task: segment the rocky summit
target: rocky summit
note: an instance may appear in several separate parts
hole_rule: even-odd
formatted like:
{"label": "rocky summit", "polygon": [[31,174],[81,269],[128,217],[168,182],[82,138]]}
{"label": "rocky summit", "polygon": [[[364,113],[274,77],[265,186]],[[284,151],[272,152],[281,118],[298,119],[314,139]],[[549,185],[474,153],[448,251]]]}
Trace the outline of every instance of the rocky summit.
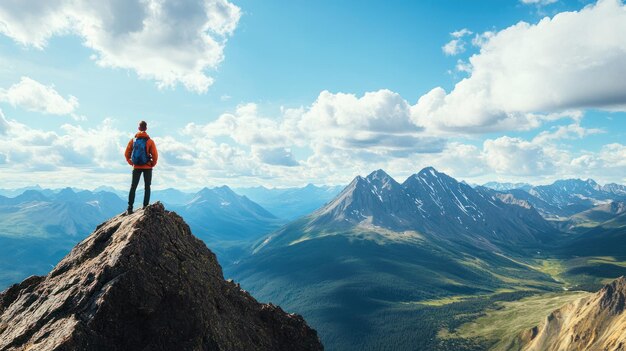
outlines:
{"label": "rocky summit", "polygon": [[233,282],[224,280],[222,270],[214,255],[203,242],[192,235],[188,226],[177,214],[165,210],[158,202],[129,216],[120,215],[102,224],[88,237],[80,243],[45,277],[33,276],[11,287],[0,294],[0,350],[323,350],[316,331],[309,327],[301,316],[284,312],[280,307],[259,302]]}
{"label": "rocky summit", "polygon": [[524,351],[578,350],[582,351],[593,350],[622,351],[626,350],[626,298],[626,279],[622,276],[604,287],[596,293],[568,304],[551,313],[542,324],[524,332],[521,336],[522,344],[525,344]]}

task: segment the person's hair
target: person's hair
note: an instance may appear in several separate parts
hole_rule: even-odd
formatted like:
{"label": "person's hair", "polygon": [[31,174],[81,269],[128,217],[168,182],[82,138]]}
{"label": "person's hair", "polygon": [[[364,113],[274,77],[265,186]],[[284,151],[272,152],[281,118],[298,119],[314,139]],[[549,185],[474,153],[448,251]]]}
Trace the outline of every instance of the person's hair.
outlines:
{"label": "person's hair", "polygon": [[144,131],[148,130],[147,129],[147,124],[144,120],[140,121],[139,126],[139,130]]}

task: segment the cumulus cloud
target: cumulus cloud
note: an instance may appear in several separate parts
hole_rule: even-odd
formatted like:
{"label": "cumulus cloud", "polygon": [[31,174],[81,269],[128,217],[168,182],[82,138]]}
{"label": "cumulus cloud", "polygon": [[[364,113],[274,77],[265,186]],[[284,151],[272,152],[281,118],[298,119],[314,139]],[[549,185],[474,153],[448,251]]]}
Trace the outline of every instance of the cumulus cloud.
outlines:
{"label": "cumulus cloud", "polygon": [[543,115],[567,109],[594,108],[617,110],[626,110],[626,80],[614,78],[626,75],[626,36],[619,35],[626,32],[626,7],[618,0],[601,0],[576,12],[563,12],[532,25],[522,22],[498,32],[483,41],[476,41],[480,45],[480,52],[470,57],[471,75],[457,83],[450,93],[439,87],[421,97],[414,109],[415,117],[419,124],[442,129],[480,132],[511,129],[532,129],[541,123]]}
{"label": "cumulus cloud", "polygon": [[[451,175],[470,177],[483,175],[491,171],[481,156],[482,149],[474,145],[457,142],[449,142],[441,152],[436,154],[424,155],[417,156],[414,163],[418,164],[417,170],[426,166],[432,166]],[[404,165],[398,165],[398,168],[402,167]],[[413,172],[417,171],[413,168]]]}
{"label": "cumulus cloud", "polygon": [[453,56],[461,53],[465,51],[465,47],[463,41],[459,39],[454,39],[446,43],[443,47],[442,45],[442,50],[445,54],[449,56]]}
{"label": "cumulus cloud", "polygon": [[206,91],[214,80],[204,71],[216,68],[223,59],[223,52],[227,39],[234,31],[241,15],[240,9],[226,0],[151,1],[135,0],[121,0],[96,2],[84,0],[54,0],[42,2],[37,0],[5,1],[0,3],[0,32],[22,44],[43,48],[51,37],[58,35],[74,34],[83,38],[84,45],[94,50],[93,58],[100,66],[135,70],[140,78],[156,80],[159,87],[171,87],[180,83],[188,90],[201,93]]}
{"label": "cumulus cloud", "polygon": [[20,81],[7,89],[0,89],[0,101],[7,102],[13,106],[40,113],[58,115],[72,115],[77,118],[74,112],[79,105],[78,100],[75,96],[70,95],[66,98],[60,95],[55,89],[53,85],[47,86],[28,77],[22,77]]}
{"label": "cumulus cloud", "polygon": [[114,168],[126,165],[119,162],[123,159],[123,151],[126,145],[124,142],[128,134],[113,127],[113,121],[110,119],[105,119],[96,128],[84,128],[76,125],[66,124],[61,127],[65,134],[58,135],[57,139],[53,142],[52,147],[61,158],[58,164],[64,166],[75,165],[88,165],[103,168]]}
{"label": "cumulus cloud", "polygon": [[[266,139],[244,138],[239,143],[220,134],[209,136],[203,133],[202,126],[180,132],[154,130],[154,138],[160,151],[159,176],[155,181],[170,187],[184,184],[188,187],[227,184],[299,185],[308,182],[346,184],[355,174],[365,174],[376,168],[383,168],[395,176],[402,177],[418,171],[424,166],[433,166],[458,178],[491,180],[495,177],[528,181],[571,177],[598,176],[597,169],[602,169],[603,180],[619,181],[626,170],[626,145],[610,143],[597,152],[573,151],[560,142],[579,139],[601,131],[586,128],[577,123],[554,127],[529,139],[505,136],[487,139],[480,144],[473,145],[457,141],[441,142],[433,153],[414,152],[410,142],[380,139],[380,145],[361,147],[352,140],[343,141],[332,133],[327,140],[321,141],[311,131],[299,130],[293,133],[306,145],[298,149],[298,158],[289,146],[294,140],[288,139],[283,141],[284,146],[278,146],[272,136]],[[14,182],[16,178],[23,182],[32,173],[35,180],[50,176],[60,184],[67,181],[89,187],[95,172],[114,184],[126,184],[128,180],[128,168],[123,159],[122,153],[131,135],[116,129],[112,120],[106,120],[92,129],[66,123],[58,132],[35,129],[9,119],[4,119],[8,125],[5,134],[0,136],[0,161],[4,168],[0,179]],[[313,120],[331,118],[321,128],[330,126],[331,132],[342,119],[322,114]],[[310,107],[297,109],[300,122],[314,109]],[[366,128],[376,124],[367,117],[356,125]],[[346,117],[345,123],[362,117],[360,113]],[[387,131],[397,131],[398,127],[388,126]],[[277,132],[286,124],[284,116]],[[256,108],[242,106],[243,110],[252,111]],[[300,123],[291,123],[296,129]]]}
{"label": "cumulus cloud", "polygon": [[[618,144],[610,144],[603,147],[601,151],[594,152],[586,151],[575,151],[571,146],[570,141],[575,141],[604,131],[594,128],[586,128],[577,122],[567,125],[559,125],[528,139],[519,137],[503,136],[488,138],[476,145],[455,141],[449,141],[440,153],[425,155],[415,154],[406,162],[395,160],[388,162],[389,168],[399,174],[403,174],[408,165],[415,164],[418,169],[425,166],[433,166],[454,176],[467,179],[475,179],[478,183],[495,179],[531,182],[576,177],[599,177],[597,169],[603,169],[602,174],[614,180],[626,170],[626,162],[615,162],[626,155],[626,148]],[[613,169],[610,173],[603,172],[607,169]]]}
{"label": "cumulus cloud", "polygon": [[593,178],[598,181],[603,182],[615,182],[622,183],[626,182],[624,175],[626,172],[626,145],[618,143],[610,143],[601,147],[599,151],[595,152],[584,152],[579,155],[573,155],[561,166],[563,169],[558,172],[568,174],[572,177],[581,178]]}
{"label": "cumulus cloud", "polygon": [[[329,162],[346,163],[346,158],[370,161],[406,157],[414,153],[432,153],[441,151],[445,145],[444,139],[423,133],[423,128],[416,126],[411,118],[411,105],[398,94],[387,90],[364,93],[360,98],[353,94],[322,92],[312,104],[307,107],[282,109],[281,115],[273,118],[260,116],[257,104],[245,104],[238,106],[234,113],[224,113],[214,121],[203,125],[189,123],[182,132],[187,136],[214,139],[227,138],[244,150],[250,150],[253,157],[268,165],[295,166],[300,165],[291,152],[291,148],[295,146],[309,149],[312,154],[305,162]],[[328,158],[328,154],[345,156],[343,161],[335,158]]]}
{"label": "cumulus cloud", "polygon": [[605,131],[601,129],[597,128],[586,128],[582,127],[579,123],[575,123],[563,126],[559,126],[552,131],[543,131],[538,134],[533,140],[534,142],[541,143],[563,139],[580,139],[586,136],[595,134],[604,133]]}
{"label": "cumulus cloud", "polygon": [[296,139],[293,134],[294,130],[286,130],[288,120],[278,120],[260,116],[258,112],[257,104],[250,103],[237,106],[235,113],[225,113],[219,116],[215,121],[202,125],[191,123],[185,127],[184,132],[187,135],[192,135],[200,133],[204,136],[211,138],[220,137],[229,137],[237,143],[245,145],[282,146]]}
{"label": "cumulus cloud", "polygon": [[450,35],[455,38],[460,38],[473,34],[473,32],[466,28],[463,28],[463,29],[452,32]]}
{"label": "cumulus cloud", "polygon": [[465,51],[465,42],[462,38],[470,35],[474,33],[466,28],[462,29],[451,33],[450,34],[454,39],[451,40],[442,47],[443,52],[448,56],[452,56],[457,55]]}
{"label": "cumulus cloud", "polygon": [[172,135],[166,135],[166,136],[154,138],[159,154],[159,165],[166,167],[186,167],[193,166],[198,158],[198,154],[196,151],[194,146],[177,140]]}
{"label": "cumulus cloud", "polygon": [[[484,169],[472,173],[461,169],[460,173],[470,175],[487,175],[492,174],[504,176],[510,179],[538,179],[544,177],[552,179],[591,176],[598,177],[597,169],[619,169],[625,171],[626,162],[620,161],[620,157],[626,155],[626,148],[619,144],[611,144],[603,146],[599,152],[581,151],[574,151],[562,142],[568,140],[579,140],[594,134],[603,133],[603,130],[595,128],[586,128],[577,122],[567,125],[561,125],[539,133],[535,137],[528,139],[517,137],[504,136],[484,140],[480,150],[471,145],[452,143],[457,148],[464,147],[471,151],[464,155],[464,162]],[[453,164],[461,161],[447,162]],[[454,151],[447,154],[454,155]],[[603,171],[603,175],[608,175]]]}
{"label": "cumulus cloud", "polygon": [[544,147],[541,145],[520,139],[505,136],[492,140],[485,140],[484,145],[483,155],[487,164],[497,173],[534,176],[542,174],[549,174],[554,172],[555,164],[554,160],[546,154]]}
{"label": "cumulus cloud", "polygon": [[312,146],[324,145],[334,149],[353,150],[357,149],[361,151],[385,156],[390,154],[439,152],[443,147],[443,140],[423,133],[423,128],[416,126],[411,118],[411,106],[398,94],[388,90],[380,90],[375,92],[367,92],[360,98],[353,94],[322,92],[317,99],[303,114],[298,123],[299,130],[309,138]]}
{"label": "cumulus cloud", "polygon": [[621,144],[617,143],[612,143],[603,146],[599,154],[599,159],[603,161],[603,164],[609,167],[626,167],[626,145]]}
{"label": "cumulus cloud", "polygon": [[6,163],[11,165],[12,169],[20,172],[31,171],[48,171],[69,168],[99,169],[114,172],[125,168],[123,161],[124,140],[128,141],[127,134],[113,128],[111,119],[107,119],[93,128],[84,128],[80,126],[68,124],[61,125],[61,132],[47,131],[33,128],[13,120],[8,121],[9,127],[4,137],[0,138],[0,153],[4,154]]}
{"label": "cumulus cloud", "polygon": [[299,165],[295,159],[293,153],[292,155],[291,149],[282,147],[273,148],[253,147],[253,154],[257,157],[264,163],[270,165],[291,167]]}
{"label": "cumulus cloud", "polygon": [[487,31],[485,32],[476,34],[472,40],[472,45],[479,47],[480,47],[487,43],[496,33],[492,31]]}
{"label": "cumulus cloud", "polygon": [[455,67],[458,72],[471,73],[472,68],[470,64],[467,62],[460,59],[459,58]]}

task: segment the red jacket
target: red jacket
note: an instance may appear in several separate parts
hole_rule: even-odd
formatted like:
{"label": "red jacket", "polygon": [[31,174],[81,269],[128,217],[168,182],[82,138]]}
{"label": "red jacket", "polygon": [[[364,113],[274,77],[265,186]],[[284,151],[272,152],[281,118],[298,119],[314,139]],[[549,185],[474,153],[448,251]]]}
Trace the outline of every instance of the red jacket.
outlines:
{"label": "red jacket", "polygon": [[147,164],[143,165],[133,165],[131,158],[134,141],[134,138],[130,140],[126,148],[125,153],[125,157],[129,165],[132,165],[134,169],[152,169],[157,164],[158,158],[158,152],[155,144],[153,140],[149,138],[148,133],[141,131],[143,132],[138,132],[135,136],[135,138],[148,138],[146,145],[147,149],[147,153],[151,160]]}

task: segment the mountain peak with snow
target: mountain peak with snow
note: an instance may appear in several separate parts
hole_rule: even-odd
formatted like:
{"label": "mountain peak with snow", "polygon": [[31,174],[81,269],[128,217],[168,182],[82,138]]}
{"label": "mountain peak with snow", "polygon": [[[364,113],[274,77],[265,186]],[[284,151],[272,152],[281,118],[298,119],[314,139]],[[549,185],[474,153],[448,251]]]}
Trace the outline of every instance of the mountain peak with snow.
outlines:
{"label": "mountain peak with snow", "polygon": [[383,190],[391,190],[396,188],[400,186],[400,184],[383,170],[379,169],[369,174],[365,179],[369,183],[373,186],[376,192],[379,192]]}
{"label": "mountain peak with snow", "polygon": [[[416,230],[420,232],[436,232],[442,235],[453,237],[484,236],[512,242],[520,240],[536,241],[545,239],[543,234],[550,231],[550,227],[533,208],[512,203],[506,203],[485,191],[473,188],[431,167],[427,167],[410,177],[401,185],[382,170],[374,171],[365,178],[358,176],[332,201],[311,215],[313,227],[324,227],[331,226],[348,227],[361,225],[382,227],[394,230]],[[523,222],[527,219],[535,226],[529,229]]]}

